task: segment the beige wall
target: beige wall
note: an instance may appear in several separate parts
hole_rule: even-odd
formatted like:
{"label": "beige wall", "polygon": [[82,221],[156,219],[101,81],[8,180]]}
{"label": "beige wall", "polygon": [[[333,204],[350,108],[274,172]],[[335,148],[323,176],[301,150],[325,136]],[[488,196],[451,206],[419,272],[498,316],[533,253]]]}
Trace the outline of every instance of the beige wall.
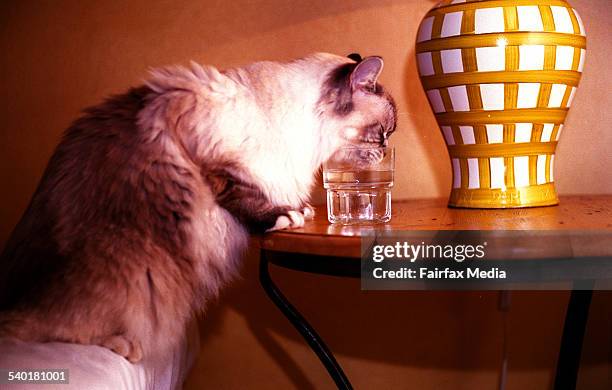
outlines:
{"label": "beige wall", "polygon": [[[315,51],[345,53],[380,54],[387,60],[382,81],[397,99],[400,116],[399,131],[392,141],[398,149],[398,176],[395,198],[446,196],[450,183],[450,171],[445,148],[416,76],[413,43],[418,22],[434,1],[398,0],[332,0],[286,1],[279,0],[73,1],[4,1],[0,3],[0,86],[0,178],[3,190],[0,205],[0,244],[4,241],[24,209],[63,130],[83,107],[97,103],[105,96],[139,83],[150,66],[196,61],[227,67],[262,59],[289,59]],[[495,308],[495,293],[425,294],[360,293],[357,282],[278,273],[286,289],[327,337],[359,388],[400,388],[410,379],[420,388],[493,388],[500,351],[500,315]],[[253,258],[244,271],[244,279],[226,292],[205,321],[202,356],[189,382],[192,389],[206,383],[210,388],[242,388],[245,383],[285,389],[298,382],[301,388],[331,388],[330,382],[303,343],[265,299],[257,285]],[[612,193],[610,110],[611,78],[608,74],[611,9],[608,0],[574,0],[573,5],[581,12],[589,33],[587,67],[558,150],[556,177],[560,194]],[[513,308],[511,388],[544,388],[549,384],[560,333],[560,323],[567,297],[565,293],[517,293]],[[591,368],[601,377],[601,355]]]}
{"label": "beige wall", "polygon": [[[69,1],[58,2],[6,1],[0,3],[0,85],[4,88],[0,98],[0,178],[4,189],[0,206],[0,242],[3,242],[24,208],[61,133],[83,107],[94,104],[108,94],[122,91],[146,77],[147,67],[195,61],[227,67],[262,59],[291,59],[317,50],[344,54],[355,51],[385,56],[386,64],[382,80],[397,99],[400,115],[399,130],[392,141],[397,147],[398,180],[394,193],[395,198],[446,196],[450,185],[450,169],[444,145],[417,78],[414,57],[414,37],[420,19],[435,1],[415,0],[327,0],[293,1],[284,0],[132,1]],[[574,0],[573,4],[582,14],[588,30],[587,67],[559,147],[555,176],[560,194],[612,193],[612,178],[610,174],[612,137],[608,123],[612,121],[609,92],[612,88],[608,67],[611,60],[609,46],[612,9],[606,0]]]}

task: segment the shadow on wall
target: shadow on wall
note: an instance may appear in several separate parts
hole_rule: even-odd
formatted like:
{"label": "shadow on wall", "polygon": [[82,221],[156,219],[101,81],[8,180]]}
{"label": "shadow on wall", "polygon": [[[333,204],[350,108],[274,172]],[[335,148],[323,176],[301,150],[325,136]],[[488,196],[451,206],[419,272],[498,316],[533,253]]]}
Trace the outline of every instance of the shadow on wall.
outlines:
{"label": "shadow on wall", "polygon": [[[396,292],[365,292],[360,290],[359,280],[320,276],[286,270],[271,266],[272,277],[287,297],[317,329],[335,353],[363,360],[401,366],[443,370],[484,370],[496,372],[499,368],[502,351],[503,333],[502,315],[497,309],[498,293],[494,291],[484,292],[436,292],[428,291]],[[291,357],[275,339],[272,334],[301,343],[302,339],[265,295],[258,282],[258,255],[251,254],[242,273],[244,279],[236,283],[222,295],[222,304],[211,307],[201,325],[202,348],[206,349],[208,340],[219,336],[223,331],[222,319],[226,310],[235,310],[245,319],[253,336],[297,388],[306,389],[314,388],[300,364]],[[508,320],[511,370],[542,370],[552,372],[555,367],[568,292],[543,292],[515,292]]]}
{"label": "shadow on wall", "polygon": [[[437,137],[439,141],[442,140],[442,136],[428,103],[427,99],[420,83],[417,69],[415,47],[414,45],[410,45],[410,50],[407,55],[403,86],[406,100],[406,106],[411,112],[420,113],[427,113],[422,115],[411,115],[410,119],[413,125],[413,130],[416,134],[424,152],[424,157],[427,161],[426,163],[422,162],[414,165],[431,167],[428,171],[434,179],[437,193],[444,193],[449,190],[450,183],[448,179],[448,174],[443,174],[449,170],[450,162],[445,149],[440,149],[440,142],[431,142],[429,139]],[[415,33],[418,29],[416,26]]]}

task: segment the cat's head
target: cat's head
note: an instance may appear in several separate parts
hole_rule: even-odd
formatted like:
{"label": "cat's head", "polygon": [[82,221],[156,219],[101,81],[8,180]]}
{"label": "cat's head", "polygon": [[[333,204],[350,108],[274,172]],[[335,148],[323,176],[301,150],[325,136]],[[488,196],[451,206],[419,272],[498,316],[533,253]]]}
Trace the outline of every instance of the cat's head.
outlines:
{"label": "cat's head", "polygon": [[319,102],[319,111],[323,118],[323,131],[327,135],[335,138],[337,147],[355,145],[380,146],[386,146],[389,136],[396,130],[397,112],[393,98],[388,94],[378,82],[384,64],[382,58],[377,56],[371,56],[362,59],[358,54],[351,54],[344,63],[335,66],[327,75],[323,84],[321,98]]}

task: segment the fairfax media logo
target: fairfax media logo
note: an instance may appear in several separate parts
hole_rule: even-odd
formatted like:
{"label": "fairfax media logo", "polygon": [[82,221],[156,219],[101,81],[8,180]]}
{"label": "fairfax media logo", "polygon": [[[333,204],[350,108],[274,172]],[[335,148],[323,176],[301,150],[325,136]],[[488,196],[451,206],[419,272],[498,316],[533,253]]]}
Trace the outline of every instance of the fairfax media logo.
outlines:
{"label": "fairfax media logo", "polygon": [[381,267],[373,268],[372,275],[375,279],[425,279],[429,280],[452,279],[506,279],[506,271],[500,269],[496,267],[490,268],[470,267],[463,270],[451,270],[449,267],[441,269],[437,268],[432,269],[424,267],[416,269],[403,267],[398,270],[383,270]]}

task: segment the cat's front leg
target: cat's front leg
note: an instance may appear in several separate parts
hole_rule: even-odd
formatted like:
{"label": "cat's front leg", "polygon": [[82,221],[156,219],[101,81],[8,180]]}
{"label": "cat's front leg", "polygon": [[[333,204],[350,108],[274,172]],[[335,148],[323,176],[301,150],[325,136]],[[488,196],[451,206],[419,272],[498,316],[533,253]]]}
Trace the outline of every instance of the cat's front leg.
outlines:
{"label": "cat's front leg", "polygon": [[312,219],[315,211],[308,205],[298,210],[290,206],[274,206],[260,188],[255,184],[239,178],[226,169],[209,172],[204,176],[210,187],[219,205],[227,210],[253,233],[258,233],[302,227],[307,219]]}

